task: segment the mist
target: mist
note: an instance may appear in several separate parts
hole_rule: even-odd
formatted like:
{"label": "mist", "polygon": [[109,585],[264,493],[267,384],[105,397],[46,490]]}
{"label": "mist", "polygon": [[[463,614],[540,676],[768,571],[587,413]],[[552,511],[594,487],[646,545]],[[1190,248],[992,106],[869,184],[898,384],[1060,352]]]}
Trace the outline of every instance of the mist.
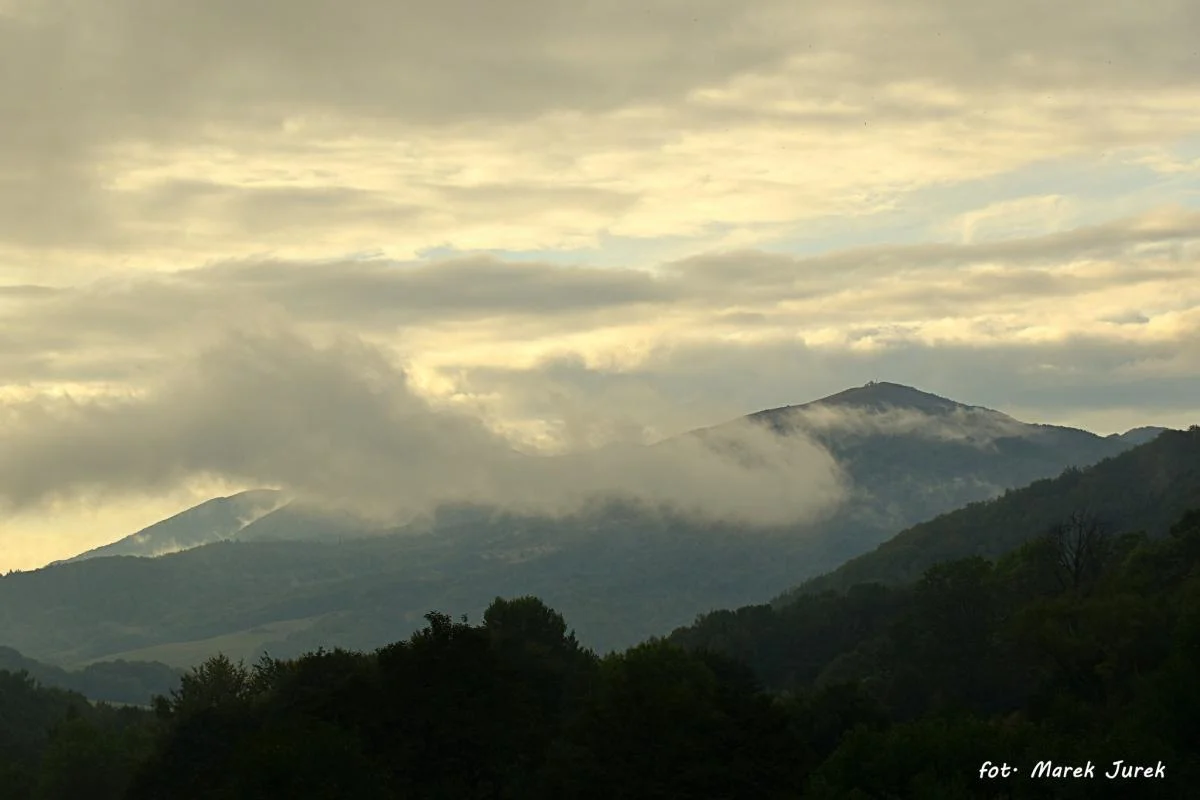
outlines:
{"label": "mist", "polygon": [[819,405],[794,410],[785,417],[787,427],[819,434],[860,437],[877,435],[911,437],[968,444],[985,448],[1001,438],[1030,434],[1030,426],[1002,413],[985,408],[959,407],[932,414],[918,410],[902,408],[870,409]]}
{"label": "mist", "polygon": [[704,441],[686,435],[652,447],[617,443],[597,449],[551,456],[529,453],[478,415],[434,402],[415,391],[402,367],[380,350],[353,337],[319,345],[286,327],[232,332],[133,393],[100,399],[41,398],[0,408],[0,504],[12,511],[27,511],[55,501],[109,501],[118,497],[166,492],[190,480],[212,479],[280,489],[303,500],[383,520],[405,520],[451,503],[477,503],[523,513],[567,514],[599,499],[619,498],[701,519],[768,525],[807,521],[832,511],[845,495],[844,478],[831,455],[804,435],[778,436],[751,422],[732,422]]}

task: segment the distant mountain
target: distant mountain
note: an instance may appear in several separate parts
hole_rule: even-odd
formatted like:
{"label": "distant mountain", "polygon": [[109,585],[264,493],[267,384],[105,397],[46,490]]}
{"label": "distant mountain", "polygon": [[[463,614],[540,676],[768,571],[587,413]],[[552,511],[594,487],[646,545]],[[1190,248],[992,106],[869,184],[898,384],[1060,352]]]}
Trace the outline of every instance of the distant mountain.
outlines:
{"label": "distant mountain", "polygon": [[1117,438],[1122,440],[1133,446],[1139,445],[1151,441],[1164,432],[1171,429],[1155,426],[1145,426],[1132,429],[1122,434],[1112,434],[1107,438]]}
{"label": "distant mountain", "polygon": [[[1130,438],[1100,436],[1074,429],[1023,423],[996,411],[966,405],[898,384],[873,383],[800,406],[763,411],[749,418],[782,433],[798,429],[830,449],[852,482],[850,501],[820,523],[758,529],[677,519],[612,502],[558,520],[527,517],[469,505],[439,510],[428,525],[374,532],[351,515],[320,511],[272,492],[251,492],[211,501],[71,562],[0,578],[0,641],[41,660],[78,665],[99,659],[155,660],[182,667],[217,651],[252,658],[264,649],[282,656],[321,646],[372,647],[410,634],[430,609],[479,614],[494,597],[535,593],[572,619],[583,642],[599,650],[620,648],[685,623],[704,610],[760,602],[873,548],[901,529],[951,510],[1125,451]],[[95,558],[109,553],[147,555],[192,547],[160,558]],[[720,426],[688,435],[710,438]]]}
{"label": "distant mountain", "polygon": [[901,584],[914,580],[936,562],[978,555],[993,557],[1006,553],[1078,510],[1087,510],[1117,530],[1145,532],[1152,536],[1162,535],[1186,510],[1200,508],[1200,426],[1184,431],[1160,431],[1147,443],[1083,470],[1069,469],[1054,479],[1044,479],[989,501],[975,503],[907,529],[829,573],[810,580],[776,600],[779,605],[798,595],[845,589],[863,583]]}
{"label": "distant mountain", "polygon": [[286,500],[283,494],[274,490],[259,489],[210,500],[158,522],[110,544],[93,549],[59,563],[109,556],[125,555],[154,557],[196,547],[229,538],[256,520],[279,507]]}
{"label": "distant mountain", "polygon": [[[831,556],[845,558],[879,542],[888,534],[938,514],[1060,472],[1064,467],[1089,465],[1154,437],[1163,428],[1139,428],[1120,436],[1102,437],[1079,429],[1022,423],[998,411],[964,404],[900,384],[874,381],[806,404],[765,410],[745,418],[782,434],[801,432],[827,449],[846,472],[853,495],[824,527],[837,535]],[[183,512],[113,544],[83,553],[72,560],[111,555],[158,555],[226,539],[245,541],[333,541],[361,536],[380,530],[349,512],[330,512],[296,501],[288,503],[277,491],[259,490],[213,500]],[[684,435],[712,439],[727,426],[720,425]],[[437,528],[453,523],[454,510],[439,512]],[[670,447],[681,436],[655,446]]]}
{"label": "distant mountain", "polygon": [[349,512],[328,510],[298,501],[293,501],[282,505],[254,520],[229,537],[237,541],[336,541],[340,539],[362,536],[380,529]]}
{"label": "distant mountain", "polygon": [[[969,410],[979,408],[967,405],[905,385],[888,382],[871,381],[861,387],[853,387],[817,400],[798,406],[790,406],[759,412],[750,417],[777,417],[790,410],[812,408],[821,406],[863,409],[882,411],[895,408],[901,408],[932,414],[944,414],[962,410]],[[996,415],[1000,412],[989,412]]]}
{"label": "distant mountain", "polygon": [[[1002,564],[1022,546],[1079,512],[1103,524],[1115,538],[1117,552],[1127,552],[1123,534],[1145,533],[1152,543],[1166,542],[1170,530],[1194,529],[1200,522],[1200,426],[1184,431],[1164,431],[1147,443],[1084,470],[1073,469],[989,501],[973,504],[904,530],[876,548],[765,603],[714,611],[672,631],[667,640],[685,647],[717,652],[746,662],[769,687],[799,690],[815,684],[838,683],[873,673],[884,682],[905,674],[894,666],[912,653],[914,635],[918,647],[940,641],[951,654],[959,643],[926,635],[926,619],[961,620],[962,614],[988,616],[996,608],[965,608],[954,603],[925,606],[919,617],[909,599],[921,591],[955,593],[962,587],[943,572],[938,580],[921,582],[930,568],[969,563],[976,555]],[[1088,663],[1102,672],[1114,662],[1090,656],[1107,631],[1102,617],[1080,613],[1062,614],[1062,605],[1046,604],[1045,587],[1058,585],[1054,578],[1040,586],[1026,575],[999,591],[1004,603],[1012,600],[1021,581],[1037,604],[1038,631],[1054,631],[1054,625],[1069,625],[1070,636],[1038,635],[1067,664]],[[1161,574],[1187,575],[1187,556],[1176,551],[1168,562],[1161,559],[1172,550],[1167,544],[1156,559],[1142,557],[1139,568],[1153,582],[1155,563]],[[1121,617],[1130,607],[1110,598],[1100,604],[1124,622],[1114,624],[1113,632],[1133,626],[1145,631],[1147,616]],[[1156,649],[1147,639],[1128,637],[1132,648]],[[992,642],[1004,648],[1013,645],[1013,639],[997,637]],[[1013,665],[1011,675],[1039,673]],[[912,692],[911,686],[899,685],[896,697]],[[1015,577],[1009,560],[1002,581]]]}
{"label": "distant mountain", "polygon": [[0,671],[25,672],[41,685],[75,691],[94,701],[140,705],[149,705],[155,695],[167,695],[179,686],[182,672],[160,663],[115,661],[93,663],[79,670],[70,671],[26,657],[13,648],[0,646]]}
{"label": "distant mountain", "polygon": [[851,479],[852,496],[826,525],[840,531],[838,554],[847,558],[877,544],[893,532],[954,509],[1060,473],[1064,468],[1086,466],[1118,454],[1145,440],[1144,436],[1107,438],[1076,428],[1024,423],[995,410],[968,405],[893,382],[871,382],[806,404],[766,410],[750,415],[749,419],[782,434],[800,431],[827,449]]}

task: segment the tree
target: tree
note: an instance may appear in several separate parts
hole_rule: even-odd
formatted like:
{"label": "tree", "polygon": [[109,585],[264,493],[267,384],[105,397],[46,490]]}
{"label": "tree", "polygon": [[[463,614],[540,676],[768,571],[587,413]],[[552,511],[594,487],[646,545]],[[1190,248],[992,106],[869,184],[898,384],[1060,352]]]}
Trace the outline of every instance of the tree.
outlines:
{"label": "tree", "polygon": [[138,754],[130,752],[126,745],[126,737],[114,736],[112,731],[104,731],[83,717],[76,716],[58,723],[51,736],[49,745],[43,759],[35,796],[39,800],[72,800],[85,797],[93,800],[116,799],[123,796],[134,767],[133,760]]}
{"label": "tree", "polygon": [[170,699],[164,704],[160,701],[156,702],[156,707],[172,716],[187,716],[208,709],[218,708],[245,700],[249,695],[252,684],[250,672],[241,661],[235,663],[222,653],[212,657],[182,676],[180,688],[172,691]]}
{"label": "tree", "polygon": [[484,627],[497,642],[515,642],[547,652],[578,649],[578,644],[573,631],[569,633],[563,616],[547,606],[537,597],[525,596],[509,600],[497,597],[484,613],[483,621]]}
{"label": "tree", "polygon": [[1066,520],[1054,525],[1047,535],[1052,548],[1054,563],[1054,573],[1062,590],[1088,592],[1110,562],[1113,551],[1113,540],[1109,526],[1094,514],[1085,510],[1077,510],[1068,516]]}

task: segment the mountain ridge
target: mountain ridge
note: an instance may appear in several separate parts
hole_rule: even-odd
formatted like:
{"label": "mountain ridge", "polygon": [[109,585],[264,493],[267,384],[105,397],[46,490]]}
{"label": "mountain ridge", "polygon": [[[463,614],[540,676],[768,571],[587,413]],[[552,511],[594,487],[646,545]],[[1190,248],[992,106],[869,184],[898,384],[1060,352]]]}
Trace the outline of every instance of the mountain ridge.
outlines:
{"label": "mountain ridge", "polygon": [[[469,505],[435,517],[431,525],[375,531],[337,529],[338,520],[299,515],[308,528],[290,535],[289,518],[299,507],[262,516],[245,534],[157,558],[129,557],[91,558],[0,578],[0,641],[42,661],[79,665],[107,658],[155,660],[183,667],[214,647],[252,660],[265,649],[278,656],[323,646],[373,648],[415,630],[428,610],[451,608],[480,614],[495,597],[535,593],[575,619],[580,639],[600,651],[616,650],[688,622],[705,609],[737,607],[778,596],[865,553],[912,525],[1129,450],[1130,442],[1079,431],[1029,425],[993,412],[928,400],[905,388],[869,386],[799,417],[789,413],[785,419],[810,423],[811,434],[826,441],[850,479],[851,498],[819,521],[764,527],[701,521],[619,500],[599,503],[563,517],[549,518]],[[847,401],[897,397],[936,407],[932,415],[892,405],[881,411],[844,406]],[[306,541],[279,539],[302,533]]]}
{"label": "mountain ridge", "polygon": [[214,498],[188,508],[115,541],[83,552],[75,556],[52,563],[48,566],[101,557],[124,555],[153,557],[200,546],[230,537],[267,514],[277,509],[286,502],[286,494],[274,489],[252,489],[226,496]]}
{"label": "mountain ridge", "polygon": [[[892,506],[913,489],[904,465],[906,444],[872,440],[871,422],[888,421],[888,413],[923,415],[935,426],[924,432],[911,416],[889,421],[899,427],[886,437],[910,435],[956,436],[995,452],[979,455],[944,441],[926,445],[955,465],[939,477],[955,490],[942,493],[916,511],[871,524],[900,526],[1054,473],[1063,466],[1088,464],[1148,440],[1167,429],[1145,426],[1104,437],[1082,429],[1023,422],[994,409],[966,404],[900,383],[873,381],[804,403],[767,409],[681,435],[705,438],[745,421],[767,425],[780,435],[801,432],[829,451],[839,463],[849,463],[852,480],[874,495],[891,495],[878,504]],[[105,546],[97,547],[54,564],[115,555],[154,556],[224,540],[334,540],[375,534],[387,528],[344,511],[327,511],[270,489],[254,489],[203,502]],[[1041,438],[1047,447],[1072,450],[1063,461],[1039,455],[1029,442]],[[983,463],[992,456],[1025,464],[1008,475]],[[899,467],[864,476],[872,460]],[[866,434],[838,424],[839,420],[865,423]],[[652,446],[668,446],[680,436]],[[835,416],[842,413],[862,415],[856,418]],[[970,463],[962,469],[963,452]],[[935,429],[940,422],[949,427]]]}
{"label": "mountain ridge", "polygon": [[[978,555],[993,557],[1006,553],[1083,507],[1115,528],[1141,530],[1152,536],[1162,536],[1174,521],[1190,509],[1200,508],[1200,426],[1193,426],[1186,431],[1166,430],[1147,442],[1084,469],[1069,468],[1057,477],[1043,479],[990,500],[977,502],[901,531],[874,549],[853,558],[830,572],[811,579],[772,601],[777,605],[792,597],[868,583],[894,584],[914,580],[926,569],[939,561]],[[966,529],[976,531],[977,537],[969,543],[953,539],[953,533]],[[1132,485],[1146,488],[1134,503],[1127,496]],[[1007,524],[1019,511],[1024,519],[1021,525]]]}

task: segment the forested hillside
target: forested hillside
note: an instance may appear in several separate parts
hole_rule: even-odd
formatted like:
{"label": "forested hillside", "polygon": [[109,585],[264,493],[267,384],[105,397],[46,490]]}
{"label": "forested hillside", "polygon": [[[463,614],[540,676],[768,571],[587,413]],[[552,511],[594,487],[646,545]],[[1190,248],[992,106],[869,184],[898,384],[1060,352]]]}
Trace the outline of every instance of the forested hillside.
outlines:
{"label": "forested hillside", "polygon": [[[24,678],[0,673],[4,727],[0,765],[13,799],[36,798],[554,798],[1191,798],[1200,775],[1196,746],[1200,699],[1200,516],[1200,509],[1180,519],[1163,538],[1113,534],[1081,514],[995,563],[978,557],[936,564],[911,587],[861,586],[844,595],[807,596],[780,613],[766,607],[721,613],[719,627],[710,624],[601,658],[580,647],[561,616],[533,598],[494,602],[477,626],[432,612],[425,628],[410,638],[369,653],[321,650],[293,660],[262,659],[250,668],[217,656],[186,675],[179,690],[147,712],[82,709],[77,697],[35,688]],[[1059,778],[1061,769],[1090,766],[1091,777]],[[758,677],[729,654],[750,660]]]}
{"label": "forested hillside", "polygon": [[62,798],[123,798],[131,777],[152,753],[154,732],[153,717],[150,711],[129,707],[94,706],[78,692],[40,686],[27,672],[0,670],[0,797],[10,800]]}
{"label": "forested hillside", "polygon": [[77,670],[67,670],[26,657],[12,648],[0,646],[0,669],[15,673],[24,672],[43,686],[64,689],[79,693],[92,700],[126,704],[148,705],[154,696],[166,693],[177,688],[182,672],[161,663],[120,661],[96,662]]}
{"label": "forested hillside", "polygon": [[1162,431],[1153,441],[1084,469],[1069,468],[1056,478],[1041,480],[992,500],[975,503],[904,530],[872,551],[855,558],[827,574],[812,579],[776,600],[778,606],[797,596],[873,582],[891,584],[911,582],[937,561],[974,555],[993,557],[1003,554],[1042,533],[1077,510],[1086,509],[1117,530],[1142,531],[1160,537],[1185,510],[1200,506],[1200,427],[1194,426],[1187,431]]}

